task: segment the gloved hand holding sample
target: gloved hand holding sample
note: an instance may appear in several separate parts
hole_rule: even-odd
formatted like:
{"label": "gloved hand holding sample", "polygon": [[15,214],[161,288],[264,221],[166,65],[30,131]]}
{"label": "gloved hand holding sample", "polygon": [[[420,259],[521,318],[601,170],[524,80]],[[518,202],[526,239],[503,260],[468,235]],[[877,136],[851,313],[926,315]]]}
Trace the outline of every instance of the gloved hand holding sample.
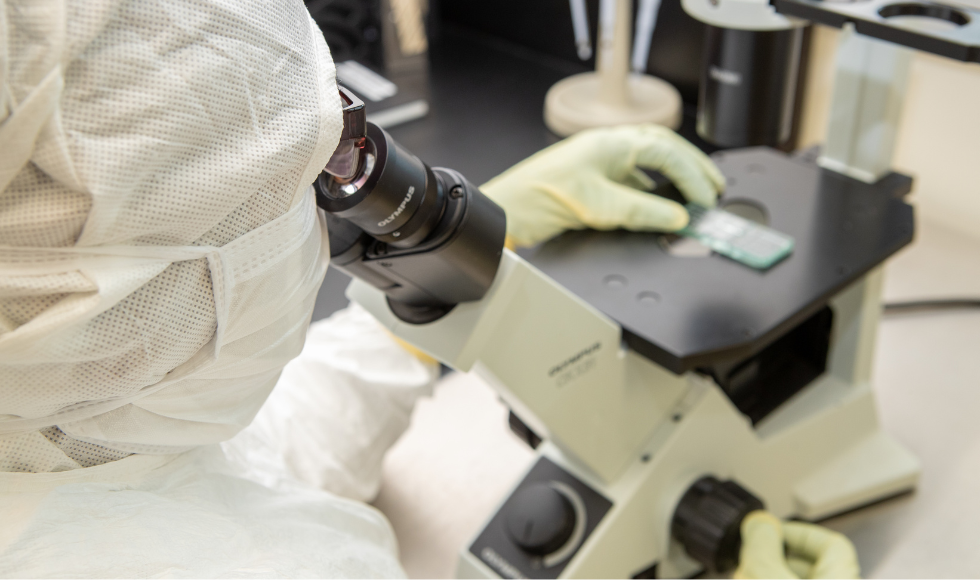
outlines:
{"label": "gloved hand holding sample", "polygon": [[506,210],[508,237],[516,245],[522,247],[532,246],[570,229],[594,228],[607,230],[621,227],[641,231],[676,231],[687,225],[689,217],[684,207],[677,203],[642,191],[651,189],[655,183],[639,168],[656,170],[665,174],[690,201],[709,207],[715,205],[717,196],[724,188],[724,177],[711,160],[693,145],[669,129],[655,124],[584,131],[544,150],[513,167],[481,187],[484,193]]}
{"label": "gloved hand holding sample", "polygon": [[739,566],[734,574],[735,578],[749,579],[756,578],[860,578],[860,570],[854,546],[846,536],[817,525],[801,522],[782,522],[767,511],[755,511],[746,516],[741,525],[742,543]]}

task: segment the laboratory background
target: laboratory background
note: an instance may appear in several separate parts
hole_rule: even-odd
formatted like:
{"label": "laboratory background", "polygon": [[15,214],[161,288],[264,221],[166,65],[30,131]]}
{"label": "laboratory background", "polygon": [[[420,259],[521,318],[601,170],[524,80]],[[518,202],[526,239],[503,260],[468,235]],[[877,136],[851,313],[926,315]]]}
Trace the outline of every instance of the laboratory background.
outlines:
{"label": "laboratory background", "polygon": [[[915,208],[915,236],[882,267],[882,313],[870,373],[881,429],[915,457],[921,470],[914,486],[819,519],[820,523],[852,539],[866,577],[976,577],[980,572],[976,522],[980,516],[980,433],[976,354],[980,339],[980,163],[980,115],[977,108],[980,78],[976,57],[950,58],[923,50],[913,41],[902,81],[889,80],[883,63],[877,65],[891,98],[867,106],[893,109],[886,134],[873,141],[889,170],[913,179],[895,193]],[[479,184],[559,139],[546,122],[545,101],[563,79],[595,70],[602,16],[599,1],[553,0],[483,2],[438,0],[417,3],[425,24],[408,48],[387,5],[350,0],[322,0],[307,3],[332,49],[342,83],[364,98],[369,116],[390,124],[390,134],[429,164],[455,168]],[[651,106],[685,137],[720,160],[728,149],[766,146],[814,164],[827,142],[844,19],[814,19],[787,32],[772,24],[756,27],[736,13],[724,32],[725,20],[703,21],[689,15],[679,0],[641,1],[630,4],[623,68],[664,80],[672,87]],[[374,504],[393,522],[405,571],[412,577],[452,577],[458,573],[458,560],[539,456],[517,435],[524,427],[491,386],[472,374],[447,372],[430,399],[419,402],[409,429],[386,457],[380,494]],[[328,273],[313,317],[325,317],[345,303],[334,289],[348,285],[349,277],[333,268]],[[704,260],[705,248],[681,243],[676,254]],[[960,25],[933,19],[923,30],[955,31]],[[361,70],[353,61],[394,82],[361,80]],[[724,71],[735,68],[742,84],[724,84]],[[975,51],[980,37],[975,31],[960,38]],[[590,264],[597,280],[608,274],[600,264]],[[965,0],[954,5],[965,11],[980,9]],[[801,203],[784,211],[813,211]],[[902,309],[902,303],[939,302]],[[930,19],[910,13],[914,25]],[[601,577],[602,567],[584,573]],[[656,307],[671,308],[666,297]]]}
{"label": "laboratory background", "polygon": [[980,21],[978,0],[0,0],[0,577],[821,578],[980,578]]}

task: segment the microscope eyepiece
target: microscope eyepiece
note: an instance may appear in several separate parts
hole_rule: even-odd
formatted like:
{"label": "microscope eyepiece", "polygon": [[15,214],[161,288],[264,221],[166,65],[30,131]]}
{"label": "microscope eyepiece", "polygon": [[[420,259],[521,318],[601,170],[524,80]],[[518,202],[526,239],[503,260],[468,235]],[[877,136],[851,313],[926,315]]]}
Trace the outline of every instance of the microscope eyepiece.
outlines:
{"label": "microscope eyepiece", "polygon": [[438,223],[445,209],[445,196],[443,188],[430,168],[395,142],[384,130],[368,122],[365,141],[361,153],[360,171],[347,180],[329,173],[329,168],[318,177],[318,190],[320,194],[320,205],[331,215],[349,220],[376,239],[399,248],[413,247],[426,238]]}
{"label": "microscope eyepiece", "polygon": [[346,182],[352,180],[362,169],[363,160],[361,154],[361,150],[365,144],[366,130],[366,118],[363,102],[347,89],[341,86],[339,90],[339,95],[343,105],[342,114],[344,123],[340,140],[337,147],[325,167],[325,171],[335,176],[341,181]]}
{"label": "microscope eyepiece", "polygon": [[345,127],[338,147],[315,183],[318,205],[325,210],[332,264],[352,276],[376,287],[386,293],[392,312],[406,322],[421,324],[438,319],[459,303],[482,299],[494,280],[503,250],[506,224],[505,212],[454,170],[442,168],[433,169],[395,142],[383,129],[366,121],[363,103],[341,87]]}

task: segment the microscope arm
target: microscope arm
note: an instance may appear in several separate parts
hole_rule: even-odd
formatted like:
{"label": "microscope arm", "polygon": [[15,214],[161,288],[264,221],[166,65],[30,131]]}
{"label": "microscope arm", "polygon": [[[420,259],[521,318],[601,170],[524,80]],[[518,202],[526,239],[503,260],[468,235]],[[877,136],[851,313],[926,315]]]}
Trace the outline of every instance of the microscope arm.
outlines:
{"label": "microscope arm", "polygon": [[347,292],[349,298],[364,307],[390,331],[456,370],[475,372],[495,388],[510,407],[529,426],[606,483],[615,479],[682,395],[690,379],[670,373],[621,347],[621,327],[510,251],[504,251],[495,280],[480,301],[460,303],[437,321],[426,324],[407,324],[394,313],[384,292],[367,283],[354,279]]}

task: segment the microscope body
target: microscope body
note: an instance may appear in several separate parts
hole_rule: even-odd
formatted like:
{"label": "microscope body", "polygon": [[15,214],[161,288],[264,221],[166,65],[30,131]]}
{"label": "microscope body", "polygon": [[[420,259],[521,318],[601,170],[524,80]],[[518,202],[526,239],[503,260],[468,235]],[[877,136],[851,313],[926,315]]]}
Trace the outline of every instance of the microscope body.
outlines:
{"label": "microscope body", "polygon": [[[739,482],[777,516],[818,519],[912,489],[920,472],[917,460],[880,430],[869,378],[877,314],[863,307],[880,290],[880,270],[847,288],[829,301],[837,319],[827,372],[756,427],[711,379],[697,372],[673,373],[623,345],[622,327],[512,252],[506,251],[493,285],[481,301],[458,305],[437,321],[422,325],[403,322],[391,309],[383,292],[357,279],[350,285],[347,296],[370,312],[391,332],[459,371],[474,373],[493,386],[516,414],[545,441],[537,447],[538,460],[470,544],[460,550],[458,577],[634,577],[643,573],[664,577],[685,577],[706,568],[688,554],[691,548],[672,534],[678,505],[685,493],[705,475]],[[524,549],[507,529],[523,490],[539,484],[562,487],[580,528],[550,553]]]}
{"label": "microscope body", "polygon": [[[919,461],[880,429],[870,380],[882,282],[881,262],[912,239],[912,209],[900,199],[909,182],[894,175],[893,186],[870,186],[775,152],[759,150],[727,154],[716,161],[733,183],[726,197],[763,206],[775,226],[797,238],[793,256],[763,273],[716,255],[688,259],[671,255],[655,234],[571,231],[524,257],[504,250],[491,285],[479,300],[459,303],[424,324],[407,319],[384,290],[362,279],[352,282],[347,294],[393,333],[458,371],[475,373],[497,390],[522,425],[541,439],[536,462],[460,554],[457,574],[462,577],[685,577],[704,569],[725,570],[737,557],[737,528],[746,512],[763,506],[779,516],[816,520],[912,489],[919,475]],[[552,531],[555,537],[520,534],[530,526]],[[802,356],[813,368],[783,364]],[[792,392],[771,390],[801,378]],[[652,306],[642,299],[657,290],[660,301]],[[703,499],[689,499],[707,484]]]}
{"label": "microscope body", "polygon": [[[761,207],[771,226],[796,238],[794,254],[766,272],[754,272],[715,255],[686,260],[670,255],[653,235],[585,231],[562,236],[527,260],[501,248],[501,219],[490,219],[481,244],[474,235],[466,253],[450,251],[451,236],[424,251],[412,246],[401,250],[402,269],[384,265],[377,243],[399,246],[385,211],[356,224],[340,266],[357,277],[347,294],[395,334],[458,371],[476,373],[497,390],[537,449],[538,459],[459,555],[459,577],[688,577],[702,570],[724,572],[737,561],[741,518],[761,506],[779,516],[817,520],[913,489],[921,471],[918,460],[880,428],[870,376],[881,304],[882,263],[913,239],[913,209],[903,201],[912,181],[889,170],[912,48],[966,61],[980,61],[976,34],[980,11],[960,6],[919,14],[958,22],[956,30],[888,22],[887,17],[905,14],[909,6],[890,0],[854,4],[799,0],[684,0],[685,11],[712,25],[749,30],[780,30],[800,25],[785,14],[843,28],[825,149],[816,160],[787,157],[768,149],[729,151],[716,159],[729,182],[725,197]],[[383,203],[356,192],[320,205],[339,217],[357,204],[391,209],[392,220],[411,201],[396,187]],[[468,207],[503,215],[468,184],[462,191]],[[445,194],[450,171],[424,169],[436,179]],[[454,295],[453,270],[462,272],[464,293]],[[435,287],[421,266],[439,263]],[[648,297],[656,304],[647,311],[636,305]]]}
{"label": "microscope body", "polygon": [[499,392],[525,432],[533,432],[539,458],[459,556],[460,577],[680,577],[703,569],[725,571],[737,561],[741,518],[762,506],[779,516],[818,519],[912,489],[920,472],[917,460],[879,429],[870,378],[879,307],[882,261],[912,240],[912,210],[901,198],[911,182],[899,175],[872,186],[766,149],[729,153],[716,160],[730,182],[726,197],[755,203],[769,214],[772,225],[797,239],[793,255],[764,273],[715,255],[688,260],[671,255],[654,233],[570,232],[543,246],[531,262],[504,248],[504,212],[455,171],[429,167],[399,147],[380,129],[360,123],[364,106],[345,95],[345,137],[317,185],[319,205],[327,211],[332,261],[355,278],[346,293],[393,333],[457,371],[476,373]]}

